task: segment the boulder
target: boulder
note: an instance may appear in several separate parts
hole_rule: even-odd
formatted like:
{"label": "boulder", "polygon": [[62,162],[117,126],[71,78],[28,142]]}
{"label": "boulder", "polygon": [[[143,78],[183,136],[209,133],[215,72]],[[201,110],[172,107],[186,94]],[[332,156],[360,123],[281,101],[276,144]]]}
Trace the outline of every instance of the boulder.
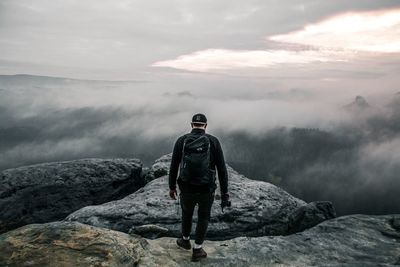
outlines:
{"label": "boulder", "polygon": [[93,158],[68,161],[38,164],[5,170],[0,173],[0,233],[7,231],[26,224],[47,222],[64,219],[69,213],[88,205],[94,205],[121,198],[135,191],[144,185],[144,179],[141,174],[142,164],[138,159],[98,159]]}
{"label": "boulder", "polygon": [[149,182],[155,179],[169,174],[169,170],[172,154],[172,153],[163,156],[156,160],[152,166],[149,169],[145,176],[146,182]]}
{"label": "boulder", "polygon": [[328,218],[332,218],[336,217],[336,213],[332,206],[331,202],[321,201],[315,201],[301,207],[291,214],[288,219],[288,229],[287,233],[289,234],[299,232],[318,224],[319,223],[326,220]]}
{"label": "boulder", "polygon": [[137,266],[139,261],[145,240],[133,237],[127,234],[111,230],[93,227],[76,222],[61,222],[60,221],[42,224],[30,224],[9,232],[0,235],[0,266],[15,267],[22,267],[26,266],[37,267],[55,266],[60,267],[90,266],[127,267]]}
{"label": "boulder", "polygon": [[[243,236],[285,235],[311,227],[325,220],[335,217],[335,212],[330,202],[321,202],[308,204],[301,200],[294,197],[282,189],[267,182],[250,180],[228,166],[229,180],[229,192],[233,207],[225,209],[222,213],[220,206],[220,196],[219,189],[216,190],[215,201],[212,210],[211,219],[206,238],[213,240],[220,240]],[[107,228],[124,232],[139,234],[144,237],[151,238],[165,236],[180,236],[181,219],[180,208],[178,201],[171,200],[168,195],[168,176],[163,176],[152,181],[136,192],[122,199],[94,206],[87,206],[69,215],[65,220],[72,221],[77,221],[95,226]],[[195,212],[194,221],[198,220]],[[169,167],[168,163],[163,165]]]}

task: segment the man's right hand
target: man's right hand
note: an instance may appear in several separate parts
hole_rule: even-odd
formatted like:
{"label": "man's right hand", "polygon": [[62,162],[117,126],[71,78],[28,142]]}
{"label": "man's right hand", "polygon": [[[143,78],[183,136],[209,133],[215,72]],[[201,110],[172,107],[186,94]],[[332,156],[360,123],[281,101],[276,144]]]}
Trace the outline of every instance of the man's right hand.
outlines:
{"label": "man's right hand", "polygon": [[172,199],[176,200],[177,193],[176,188],[175,190],[171,190],[169,191],[169,195]]}

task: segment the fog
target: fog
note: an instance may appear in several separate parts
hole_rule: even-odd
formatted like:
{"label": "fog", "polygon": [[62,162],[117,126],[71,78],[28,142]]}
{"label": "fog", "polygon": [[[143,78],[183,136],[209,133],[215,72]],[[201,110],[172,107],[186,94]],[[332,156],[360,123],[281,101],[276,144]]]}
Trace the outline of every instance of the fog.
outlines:
{"label": "fog", "polygon": [[[355,213],[379,213],[400,212],[397,204],[400,186],[397,176],[400,170],[400,159],[398,155],[400,147],[400,98],[394,89],[378,93],[374,90],[362,89],[370,106],[364,109],[353,103],[355,90],[347,93],[333,94],[308,88],[274,89],[268,81],[250,82],[238,79],[215,84],[207,78],[204,85],[176,87],[174,80],[163,82],[136,81],[116,82],[78,80],[24,75],[0,76],[1,144],[0,168],[5,169],[34,163],[92,157],[138,157],[147,165],[160,156],[171,152],[173,144],[178,136],[189,131],[191,116],[197,112],[204,112],[209,118],[208,131],[220,138],[228,163],[250,178],[268,181],[283,187],[291,193],[308,201],[317,200],[332,200],[340,214]],[[227,92],[233,88],[241,88],[246,83],[246,89]],[[352,106],[351,110],[345,107],[348,103]]]}

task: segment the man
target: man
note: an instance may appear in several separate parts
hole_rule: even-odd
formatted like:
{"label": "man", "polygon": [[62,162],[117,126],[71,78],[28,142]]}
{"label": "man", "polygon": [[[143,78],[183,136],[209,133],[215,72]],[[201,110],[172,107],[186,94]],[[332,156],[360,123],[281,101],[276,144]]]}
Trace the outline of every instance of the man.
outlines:
{"label": "man", "polygon": [[[175,200],[177,195],[176,186],[177,182],[180,190],[180,197],[182,212],[182,237],[178,238],[176,242],[179,247],[189,250],[191,249],[190,236],[192,224],[192,218],[195,206],[198,205],[198,219],[195,231],[196,236],[192,253],[192,261],[198,261],[202,258],[207,257],[207,253],[203,250],[202,245],[206,234],[216,187],[215,178],[216,168],[217,170],[221,193],[221,205],[222,209],[230,205],[228,190],[228,177],[222,149],[219,140],[215,137],[204,132],[207,126],[207,119],[205,115],[201,114],[195,114],[192,119],[191,125],[192,129],[190,133],[184,135],[178,138],[174,146],[169,175],[169,196]],[[179,176],[177,180],[178,172],[179,170]]]}

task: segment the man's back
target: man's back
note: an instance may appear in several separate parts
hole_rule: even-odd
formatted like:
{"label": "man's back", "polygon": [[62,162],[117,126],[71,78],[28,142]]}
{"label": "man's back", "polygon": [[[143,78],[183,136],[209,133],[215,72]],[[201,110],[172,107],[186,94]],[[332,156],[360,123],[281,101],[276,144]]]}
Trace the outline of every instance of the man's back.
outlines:
{"label": "man's back", "polygon": [[221,193],[227,193],[227,189],[228,177],[223,153],[220,142],[215,136],[205,133],[204,129],[197,128],[193,128],[191,132],[179,137],[176,142],[174,146],[170,169],[169,180],[170,189],[174,189],[177,187],[175,185],[177,181],[182,192],[209,192],[215,190],[215,181],[211,185],[211,189],[209,185],[193,185],[187,182],[182,181],[178,177],[178,173],[183,154],[182,153],[185,139],[190,135],[198,136],[205,135],[209,138],[210,144],[210,163],[209,168],[218,171],[218,177],[221,189]]}

